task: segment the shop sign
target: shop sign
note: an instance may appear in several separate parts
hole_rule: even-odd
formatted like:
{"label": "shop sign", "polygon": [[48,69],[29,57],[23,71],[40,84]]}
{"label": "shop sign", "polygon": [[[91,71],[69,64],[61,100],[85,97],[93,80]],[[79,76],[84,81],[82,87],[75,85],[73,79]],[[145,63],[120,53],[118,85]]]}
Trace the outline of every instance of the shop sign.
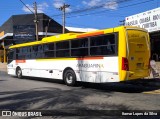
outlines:
{"label": "shop sign", "polygon": [[125,25],[128,26],[136,26],[141,28],[145,28],[145,29],[149,31],[147,32],[151,32],[160,30],[160,8],[156,8],[156,9],[151,10],[137,14],[130,16],[126,17],[125,20]]}
{"label": "shop sign", "polygon": [[35,39],[35,26],[33,25],[15,25],[17,26],[13,26],[13,37],[15,44],[26,42],[34,41]]}

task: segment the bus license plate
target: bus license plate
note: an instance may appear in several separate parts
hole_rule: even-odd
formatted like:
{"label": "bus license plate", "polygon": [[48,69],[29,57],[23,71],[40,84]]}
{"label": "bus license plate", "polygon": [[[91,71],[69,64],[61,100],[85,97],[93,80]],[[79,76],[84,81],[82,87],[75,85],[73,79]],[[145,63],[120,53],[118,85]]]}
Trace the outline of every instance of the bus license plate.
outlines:
{"label": "bus license plate", "polygon": [[142,68],[144,65],[144,63],[137,63],[137,68]]}

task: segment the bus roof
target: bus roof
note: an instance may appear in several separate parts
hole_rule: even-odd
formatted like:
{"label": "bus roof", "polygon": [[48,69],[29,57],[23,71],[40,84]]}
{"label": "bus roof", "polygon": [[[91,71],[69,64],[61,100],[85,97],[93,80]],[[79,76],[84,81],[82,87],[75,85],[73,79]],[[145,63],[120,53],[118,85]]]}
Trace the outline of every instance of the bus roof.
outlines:
{"label": "bus roof", "polygon": [[101,35],[107,33],[107,32],[110,33],[114,31],[113,29],[122,28],[129,28],[140,29],[145,31],[146,30],[137,27],[129,26],[121,26],[113,28],[112,28],[101,30],[94,31],[90,32],[82,33],[70,33],[62,34],[54,36],[46,37],[41,40],[42,41],[37,41],[25,43],[14,45],[10,46],[9,49],[22,47],[31,46],[35,45],[48,43],[53,42],[66,40],[78,38],[82,38],[86,37],[91,36]]}
{"label": "bus roof", "polygon": [[69,33],[65,34],[62,34],[54,36],[46,37],[44,38],[40,41],[36,41],[32,42],[24,43],[19,44],[10,46],[9,49],[21,47],[30,46],[41,44],[45,44],[46,43],[59,41],[71,39],[76,38],[76,35],[79,33]]}

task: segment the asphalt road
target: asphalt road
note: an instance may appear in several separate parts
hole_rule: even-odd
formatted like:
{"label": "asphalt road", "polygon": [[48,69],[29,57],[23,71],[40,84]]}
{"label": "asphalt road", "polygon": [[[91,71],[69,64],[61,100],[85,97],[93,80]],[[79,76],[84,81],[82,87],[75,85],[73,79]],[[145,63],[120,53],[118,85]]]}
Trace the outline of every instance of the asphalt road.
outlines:
{"label": "asphalt road", "polygon": [[[32,78],[26,77],[22,79],[18,79],[14,77],[9,76],[5,71],[0,71],[0,110],[58,110],[67,110],[70,112],[79,110],[83,111],[88,110],[95,110],[93,117],[96,112],[107,110],[113,111],[134,110],[148,110],[155,111],[160,110],[160,79],[147,79],[136,81],[137,82],[117,83],[96,84],[88,83],[78,83],[78,85],[74,87],[69,87],[64,85],[62,81],[56,80],[37,78]],[[92,111],[91,114],[92,116]]]}

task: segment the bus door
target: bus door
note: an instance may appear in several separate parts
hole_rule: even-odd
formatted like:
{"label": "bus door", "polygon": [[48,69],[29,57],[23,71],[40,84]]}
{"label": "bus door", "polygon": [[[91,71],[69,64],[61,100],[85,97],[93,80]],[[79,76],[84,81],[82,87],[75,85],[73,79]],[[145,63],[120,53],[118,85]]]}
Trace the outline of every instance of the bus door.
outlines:
{"label": "bus door", "polygon": [[127,58],[128,60],[128,68],[129,72],[128,75],[128,79],[133,79],[140,78],[146,76],[150,75],[149,74],[149,65],[150,53],[150,49],[149,40],[147,32],[141,30],[137,30],[127,29],[127,37],[128,35],[127,41],[128,39],[127,43],[128,51],[127,50],[128,54]]}

